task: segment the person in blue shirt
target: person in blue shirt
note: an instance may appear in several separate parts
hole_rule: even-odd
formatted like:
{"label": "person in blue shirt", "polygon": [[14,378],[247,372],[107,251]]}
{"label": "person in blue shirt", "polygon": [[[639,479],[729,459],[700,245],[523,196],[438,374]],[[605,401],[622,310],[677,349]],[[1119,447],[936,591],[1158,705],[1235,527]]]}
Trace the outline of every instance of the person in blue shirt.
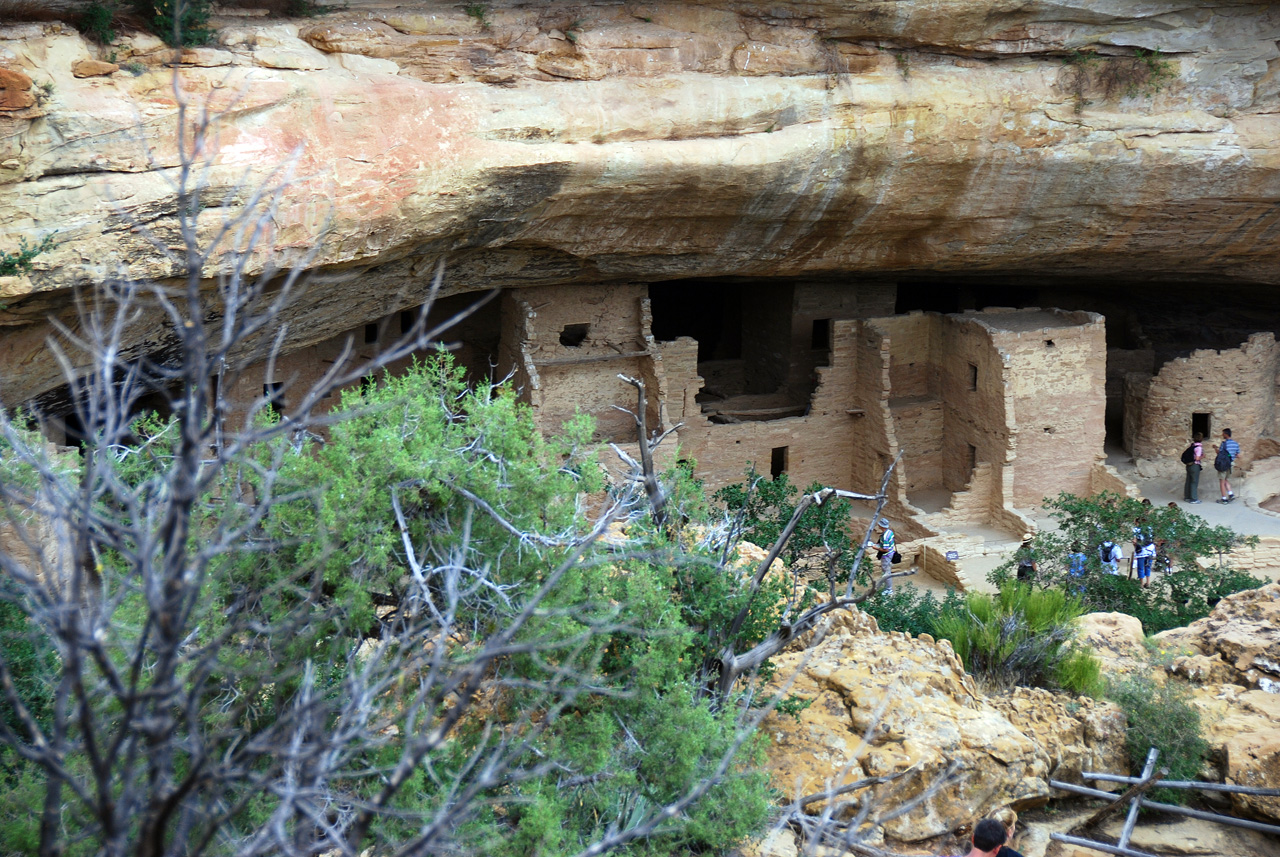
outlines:
{"label": "person in blue shirt", "polygon": [[1214,466],[1219,476],[1221,499],[1217,502],[1227,504],[1236,498],[1229,481],[1234,463],[1240,452],[1239,444],[1232,437],[1232,432],[1231,428],[1224,428],[1222,434],[1222,443],[1214,447],[1216,451]]}
{"label": "person in blue shirt", "polygon": [[[1082,549],[1081,545],[1077,542],[1072,545],[1072,552],[1068,554],[1068,572],[1072,577],[1083,578],[1085,573],[1087,558]],[[1073,586],[1077,592],[1083,593],[1085,588],[1082,580]]]}

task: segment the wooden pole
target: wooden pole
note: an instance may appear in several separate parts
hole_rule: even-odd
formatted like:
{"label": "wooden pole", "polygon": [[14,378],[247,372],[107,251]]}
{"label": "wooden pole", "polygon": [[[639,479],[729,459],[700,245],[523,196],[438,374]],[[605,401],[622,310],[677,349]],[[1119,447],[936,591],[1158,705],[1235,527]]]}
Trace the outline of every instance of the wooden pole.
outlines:
{"label": "wooden pole", "polygon": [[1113,846],[1108,844],[1060,833],[1052,833],[1050,839],[1110,854],[1119,855],[1123,857],[1157,857],[1149,853],[1126,847]]}
{"label": "wooden pole", "polygon": [[[1149,809],[1200,819],[1275,835],[1280,835],[1280,826],[1172,805],[1150,801],[1143,801],[1142,806]],[[1050,781],[1050,786],[1059,790],[1110,801],[1116,796],[1112,793],[1073,784],[1057,781]]]}
{"label": "wooden pole", "polygon": [[[1280,796],[1280,788],[1251,787],[1225,783],[1211,783],[1207,782],[1158,780],[1152,787],[1211,791],[1258,796]],[[1140,782],[1138,778],[1109,774],[1083,772],[1082,779],[1129,784]]]}
{"label": "wooden pole", "polygon": [[[1136,781],[1123,793],[1093,815],[1073,828],[1074,830],[1091,828],[1118,810],[1128,802],[1137,798],[1155,785],[1158,776],[1167,773],[1167,769],[1163,769],[1158,773],[1153,772],[1145,779]],[[1132,816],[1133,807],[1129,812]]]}
{"label": "wooden pole", "polygon": [[[1127,848],[1134,827],[1142,804],[1142,793],[1149,785],[1144,787],[1136,785],[1129,790],[1134,792],[1130,808],[1118,845],[1122,848]],[[1149,752],[1142,774],[1144,784],[1154,780],[1153,772],[1159,755],[1159,749],[1152,747]]]}

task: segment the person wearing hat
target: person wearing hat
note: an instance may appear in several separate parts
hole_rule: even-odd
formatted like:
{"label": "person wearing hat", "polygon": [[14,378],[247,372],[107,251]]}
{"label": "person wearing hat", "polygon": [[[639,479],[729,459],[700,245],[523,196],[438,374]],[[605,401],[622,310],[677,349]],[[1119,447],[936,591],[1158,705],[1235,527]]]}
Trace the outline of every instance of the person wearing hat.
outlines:
{"label": "person wearing hat", "polygon": [[1033,533],[1025,533],[1021,545],[1015,553],[1017,564],[1016,577],[1018,581],[1028,582],[1036,577],[1038,571],[1038,567],[1033,546]]}
{"label": "person wearing hat", "polygon": [[887,519],[882,517],[877,522],[877,527],[881,532],[874,546],[878,553],[879,562],[882,570],[882,581],[883,591],[887,594],[891,594],[893,590],[891,573],[894,555],[896,551],[896,537]]}

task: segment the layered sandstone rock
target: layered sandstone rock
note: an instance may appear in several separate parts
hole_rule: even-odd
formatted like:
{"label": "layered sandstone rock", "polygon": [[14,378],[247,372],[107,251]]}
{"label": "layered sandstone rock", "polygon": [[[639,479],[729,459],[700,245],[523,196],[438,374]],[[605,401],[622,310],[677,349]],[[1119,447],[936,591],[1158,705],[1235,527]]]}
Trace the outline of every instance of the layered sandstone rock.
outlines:
{"label": "layered sandstone rock", "polygon": [[[1048,801],[1050,776],[1076,780],[1081,769],[1124,771],[1123,716],[1113,705],[1081,699],[1068,704],[1047,691],[1019,690],[1000,700],[987,699],[967,673],[948,643],[896,633],[880,634],[873,618],[857,613],[839,616],[811,648],[778,658],[779,676],[796,675],[787,692],[811,702],[797,717],[774,714],[763,725],[773,742],[769,763],[776,787],[787,796],[802,797],[870,777],[910,772],[894,782],[865,789],[857,799],[871,804],[890,797],[894,805],[919,795],[953,769],[954,777],[909,813],[884,823],[885,835],[910,842],[946,833],[999,806],[1029,807]],[[823,802],[815,802],[809,810],[819,812]]]}
{"label": "layered sandstone rock", "polygon": [[[1155,635],[1160,645],[1175,655],[1171,670],[1178,678],[1190,681],[1196,689],[1196,701],[1204,713],[1205,734],[1213,749],[1212,755],[1224,780],[1242,785],[1273,787],[1280,782],[1280,632],[1276,626],[1280,615],[1280,584],[1271,584],[1259,589],[1238,593],[1223,599],[1209,616],[1189,626]],[[1233,795],[1231,801],[1234,811],[1271,820],[1280,820],[1280,799]]]}
{"label": "layered sandstone rock", "polygon": [[1280,584],[1270,584],[1259,589],[1240,592],[1222,599],[1210,615],[1185,628],[1174,629],[1154,636],[1160,644],[1175,651],[1184,650],[1188,653],[1174,660],[1173,671],[1193,680],[1215,679],[1280,695]]}
{"label": "layered sandstone rock", "polygon": [[[350,276],[313,291],[291,311],[290,348],[314,342],[422,300],[436,258],[448,259],[451,292],[501,285],[642,281],[717,275],[763,276],[965,271],[1144,278],[1227,277],[1274,284],[1278,249],[1264,237],[1280,188],[1280,9],[1271,4],[959,2],[940,14],[934,4],[789,0],[767,5],[729,0],[559,6],[494,2],[478,17],[443,3],[388,4],[358,0],[344,10],[302,23],[219,18],[216,45],[181,52],[178,78],[192,102],[222,108],[208,207],[200,217],[207,230],[246,198],[236,188],[292,160],[294,180],[273,219],[273,240],[287,259]],[[160,248],[174,243],[175,102],[166,49],[152,36],[128,34],[115,50],[133,72],[77,79],[76,63],[107,58],[65,26],[24,24],[0,29],[0,250],[57,231],[58,247],[39,258],[30,295],[8,305],[0,390],[10,403],[46,391],[62,379],[41,368],[45,312],[67,310],[67,290],[121,269],[142,277],[168,277],[176,269]],[[1165,51],[1168,78],[1144,78],[1137,49]],[[1110,87],[1071,57],[1091,51],[1122,85]],[[164,350],[170,341],[162,331],[133,343],[138,352]]]}

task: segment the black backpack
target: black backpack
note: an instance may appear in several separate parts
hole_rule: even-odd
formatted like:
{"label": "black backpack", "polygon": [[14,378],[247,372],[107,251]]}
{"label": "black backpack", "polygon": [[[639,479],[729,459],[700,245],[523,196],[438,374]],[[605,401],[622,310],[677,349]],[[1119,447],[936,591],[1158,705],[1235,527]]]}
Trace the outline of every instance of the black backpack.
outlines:
{"label": "black backpack", "polygon": [[1185,465],[1193,464],[1195,460],[1194,451],[1194,443],[1187,447],[1181,455],[1181,462]]}
{"label": "black backpack", "polygon": [[1231,469],[1232,465],[1232,458],[1229,452],[1224,448],[1220,447],[1216,455],[1214,463],[1215,470],[1221,472],[1225,472]]}

